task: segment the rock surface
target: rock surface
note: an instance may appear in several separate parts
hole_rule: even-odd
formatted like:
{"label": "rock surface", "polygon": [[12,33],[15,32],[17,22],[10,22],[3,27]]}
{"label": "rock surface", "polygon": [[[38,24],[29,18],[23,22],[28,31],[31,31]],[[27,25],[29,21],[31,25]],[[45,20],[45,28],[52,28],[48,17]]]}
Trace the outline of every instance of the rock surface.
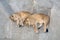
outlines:
{"label": "rock surface", "polygon": [[[0,40],[60,40],[60,26],[59,28],[60,24],[60,0],[34,0],[36,1],[30,0],[0,0]],[[31,27],[27,28],[29,27],[20,27],[22,28],[16,27],[18,26],[14,23],[12,24],[9,18],[10,15],[18,11],[29,11],[33,13],[40,13],[41,12],[46,14],[50,16],[50,24],[48,30],[49,30],[48,33],[45,33],[43,32],[43,28],[40,29],[38,34],[34,33],[33,28]]]}

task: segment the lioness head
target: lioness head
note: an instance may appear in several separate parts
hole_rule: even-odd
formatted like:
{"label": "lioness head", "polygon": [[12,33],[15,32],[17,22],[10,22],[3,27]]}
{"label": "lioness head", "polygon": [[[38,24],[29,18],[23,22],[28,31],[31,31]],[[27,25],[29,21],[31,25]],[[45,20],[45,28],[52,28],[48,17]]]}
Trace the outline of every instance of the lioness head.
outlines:
{"label": "lioness head", "polygon": [[15,13],[16,14],[12,14],[9,18],[14,22],[16,22],[19,18],[19,16]]}

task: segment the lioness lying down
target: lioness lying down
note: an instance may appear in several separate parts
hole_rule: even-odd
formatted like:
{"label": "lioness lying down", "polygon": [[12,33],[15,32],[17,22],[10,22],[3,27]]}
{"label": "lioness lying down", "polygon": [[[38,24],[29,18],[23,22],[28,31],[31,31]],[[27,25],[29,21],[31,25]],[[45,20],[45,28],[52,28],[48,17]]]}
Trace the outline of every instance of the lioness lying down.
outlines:
{"label": "lioness lying down", "polygon": [[35,32],[38,33],[38,29],[36,25],[38,24],[36,23],[39,23],[41,27],[43,23],[44,27],[44,32],[46,32],[46,29],[50,19],[51,18],[47,15],[39,13],[40,14],[33,14],[27,17],[24,22],[24,25],[30,25],[28,26],[32,25],[34,29]]}
{"label": "lioness lying down", "polygon": [[23,26],[23,23],[26,17],[27,18],[30,14],[31,16],[31,13],[27,11],[20,11],[22,12],[17,12],[13,14],[9,17],[12,21],[17,23],[17,25],[21,25],[18,27]]}

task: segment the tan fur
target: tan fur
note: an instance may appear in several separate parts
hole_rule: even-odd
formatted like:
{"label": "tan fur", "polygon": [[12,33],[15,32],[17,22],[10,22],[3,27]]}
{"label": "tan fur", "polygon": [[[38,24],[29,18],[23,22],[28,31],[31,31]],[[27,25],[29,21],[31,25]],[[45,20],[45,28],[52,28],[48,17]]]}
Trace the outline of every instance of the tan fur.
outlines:
{"label": "tan fur", "polygon": [[51,18],[47,15],[39,13],[40,14],[35,14],[31,15],[25,19],[24,24],[26,25],[30,25],[28,26],[32,25],[34,28],[34,30],[37,34],[38,30],[36,26],[37,23],[42,24],[44,24],[44,32],[46,32],[46,29],[50,19]]}
{"label": "tan fur", "polygon": [[27,11],[20,11],[22,12],[17,12],[11,15],[9,18],[13,21],[17,23],[17,25],[23,25],[23,21],[24,21],[26,17],[28,17],[31,13]]}

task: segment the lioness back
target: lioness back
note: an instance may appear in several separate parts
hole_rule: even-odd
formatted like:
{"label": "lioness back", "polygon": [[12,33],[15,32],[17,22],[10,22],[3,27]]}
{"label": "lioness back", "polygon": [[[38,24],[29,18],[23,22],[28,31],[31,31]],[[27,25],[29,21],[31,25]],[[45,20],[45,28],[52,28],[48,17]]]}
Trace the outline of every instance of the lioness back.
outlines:
{"label": "lioness back", "polygon": [[47,21],[49,20],[49,16],[41,13],[37,13],[39,14],[34,14],[32,15],[36,20],[40,22]]}
{"label": "lioness back", "polygon": [[31,15],[31,13],[27,11],[20,11],[22,12],[17,12],[17,13],[20,17],[24,18],[30,15]]}

